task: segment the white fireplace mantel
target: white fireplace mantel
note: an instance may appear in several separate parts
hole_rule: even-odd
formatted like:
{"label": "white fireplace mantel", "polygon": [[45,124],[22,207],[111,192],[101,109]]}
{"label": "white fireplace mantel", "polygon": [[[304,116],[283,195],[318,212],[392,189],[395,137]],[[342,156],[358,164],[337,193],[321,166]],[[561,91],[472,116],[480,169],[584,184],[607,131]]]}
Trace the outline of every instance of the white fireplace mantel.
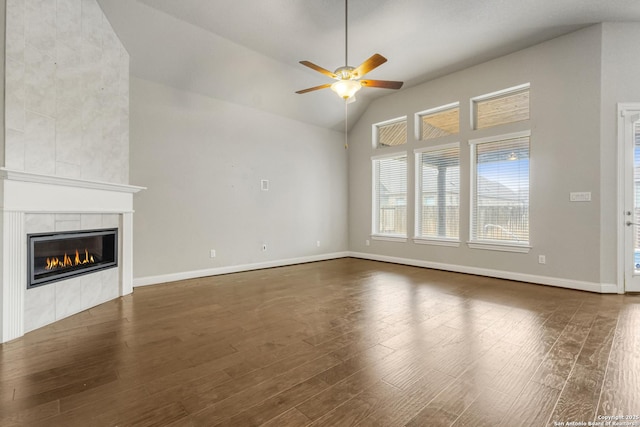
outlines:
{"label": "white fireplace mantel", "polygon": [[0,269],[2,273],[0,315],[0,342],[5,342],[24,335],[24,301],[26,289],[26,246],[25,215],[31,213],[91,213],[121,214],[120,229],[121,248],[120,267],[120,296],[132,293],[133,275],[132,269],[133,217],[133,195],[146,188],[136,186],[58,177],[0,168],[0,222],[1,226]]}
{"label": "white fireplace mantel", "polygon": [[136,186],[126,185],[59,177],[0,168],[0,178],[3,184],[0,193],[3,197],[3,202],[0,206],[6,211],[43,212],[69,212],[86,213],[95,212],[112,213],[133,212],[132,195],[147,188]]}

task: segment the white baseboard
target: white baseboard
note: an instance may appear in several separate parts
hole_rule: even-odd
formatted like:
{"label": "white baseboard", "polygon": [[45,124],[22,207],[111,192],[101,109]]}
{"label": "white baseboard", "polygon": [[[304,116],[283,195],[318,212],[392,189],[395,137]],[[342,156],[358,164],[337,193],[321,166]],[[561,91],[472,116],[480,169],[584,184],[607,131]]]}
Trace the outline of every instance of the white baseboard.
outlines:
{"label": "white baseboard", "polygon": [[138,287],[203,277],[220,275],[269,268],[299,264],[348,257],[349,252],[337,252],[333,253],[303,257],[249,264],[238,265],[199,270],[182,272],[153,276],[149,276],[133,279],[133,287]]}
{"label": "white baseboard", "polygon": [[492,277],[516,281],[553,286],[577,290],[587,291],[597,293],[618,293],[618,287],[614,284],[605,284],[567,279],[521,273],[474,267],[440,263],[411,259],[372,254],[355,252],[349,252],[350,257],[421,267],[482,276]]}
{"label": "white baseboard", "polygon": [[206,269],[135,278],[133,282],[133,287],[138,287],[190,279],[277,267],[348,257],[350,257],[427,268],[510,280],[552,286],[597,293],[619,293],[617,285],[582,281],[498,270],[433,262],[404,258],[356,252],[337,252],[326,254],[256,263]]}

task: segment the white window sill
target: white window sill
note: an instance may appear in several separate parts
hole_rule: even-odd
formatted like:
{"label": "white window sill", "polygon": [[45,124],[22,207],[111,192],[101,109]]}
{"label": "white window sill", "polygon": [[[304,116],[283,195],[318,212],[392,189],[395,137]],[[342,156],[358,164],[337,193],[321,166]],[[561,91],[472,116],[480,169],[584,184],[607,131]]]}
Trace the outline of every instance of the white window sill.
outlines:
{"label": "white window sill", "polygon": [[458,240],[448,239],[426,238],[419,237],[415,237],[413,240],[415,244],[428,245],[446,246],[451,247],[460,247],[460,241]]}
{"label": "white window sill", "polygon": [[496,242],[470,241],[466,243],[468,244],[469,248],[474,249],[490,250],[507,252],[524,253],[529,253],[531,247],[527,244],[510,243],[502,242]]}
{"label": "white window sill", "polygon": [[382,235],[376,234],[378,235],[371,235],[371,239],[374,240],[384,241],[397,242],[407,242],[407,237],[395,235]]}

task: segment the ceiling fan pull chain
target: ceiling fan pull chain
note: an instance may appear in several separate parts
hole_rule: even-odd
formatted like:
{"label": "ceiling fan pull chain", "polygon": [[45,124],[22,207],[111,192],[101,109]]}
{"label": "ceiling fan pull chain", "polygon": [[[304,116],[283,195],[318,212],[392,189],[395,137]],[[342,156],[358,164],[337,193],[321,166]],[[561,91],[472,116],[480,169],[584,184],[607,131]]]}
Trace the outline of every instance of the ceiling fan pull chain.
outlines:
{"label": "ceiling fan pull chain", "polygon": [[345,142],[344,147],[346,151],[348,148],[348,104],[347,99],[344,100],[345,110]]}

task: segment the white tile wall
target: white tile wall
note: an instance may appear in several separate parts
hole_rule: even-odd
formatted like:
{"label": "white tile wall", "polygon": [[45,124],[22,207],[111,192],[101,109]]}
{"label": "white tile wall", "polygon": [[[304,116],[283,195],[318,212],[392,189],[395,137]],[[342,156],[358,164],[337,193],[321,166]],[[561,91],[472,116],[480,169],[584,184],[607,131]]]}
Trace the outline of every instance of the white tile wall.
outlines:
{"label": "white tile wall", "polygon": [[82,291],[80,277],[76,277],[71,279],[55,283],[53,286],[55,290],[55,314],[56,320],[64,318],[82,311],[82,297],[78,298],[78,293]]}
{"label": "white tile wall", "polygon": [[41,233],[50,232],[55,230],[55,214],[25,214],[25,228],[27,234]]}
{"label": "white tile wall", "polygon": [[25,23],[25,15],[24,0],[6,0],[6,56],[20,62],[24,61],[23,55],[24,57],[25,37],[24,33]]}
{"label": "white tile wall", "polygon": [[118,269],[112,268],[113,269],[104,270],[100,272],[102,281],[99,296],[101,300],[100,303],[108,301],[117,298],[119,295],[119,287],[113,284],[119,284]]}
{"label": "white tile wall", "polygon": [[103,228],[102,219],[102,214],[81,214],[81,230],[90,230]]}
{"label": "white tile wall", "polygon": [[55,311],[55,286],[42,286],[37,288],[28,289],[25,295],[25,313],[24,317],[25,327],[25,333],[54,322],[56,320]]}
{"label": "white tile wall", "polygon": [[50,117],[55,117],[56,75],[56,62],[55,57],[50,55],[51,52],[44,53],[31,45],[27,44],[25,51],[25,76],[24,80],[25,90],[25,107],[28,112],[36,113]]}
{"label": "white tile wall", "polygon": [[25,150],[25,170],[42,174],[54,175],[55,171],[55,120],[49,117],[33,112],[27,110],[24,138]]}
{"label": "white tile wall", "polygon": [[57,33],[58,49],[62,45],[66,45],[71,51],[76,51],[82,37],[81,0],[57,0],[57,8],[56,12],[57,24]]}
{"label": "white tile wall", "polygon": [[103,276],[102,271],[94,274],[86,275],[78,277],[81,285],[80,290],[81,305],[85,307],[93,307],[106,301],[103,297],[103,286],[102,282]]}
{"label": "white tile wall", "polygon": [[18,131],[11,129],[6,129],[5,145],[6,167],[11,169],[20,170],[24,170],[25,162],[25,155],[24,132]]}
{"label": "white tile wall", "polygon": [[102,33],[101,31],[104,18],[101,9],[95,0],[81,0],[82,35],[85,41],[89,44],[91,44],[98,48],[102,48]]}
{"label": "white tile wall", "polygon": [[113,214],[103,214],[102,217],[102,224],[104,228],[115,228],[119,227],[120,217],[119,215]]}
{"label": "white tile wall", "polygon": [[78,164],[69,163],[58,161],[56,161],[56,176],[79,179],[81,176],[81,168]]}
{"label": "white tile wall", "polygon": [[49,0],[25,0],[25,26],[24,30],[26,45],[30,45],[42,52],[51,54],[55,56],[56,32],[56,2]]}
{"label": "white tile wall", "polygon": [[96,0],[7,0],[5,135],[6,139],[5,165],[12,169],[58,176],[126,184],[128,180],[129,146],[129,56],[105,17]]}
{"label": "white tile wall", "polygon": [[81,214],[55,214],[55,230],[53,231],[60,232],[79,230],[81,227]]}
{"label": "white tile wall", "polygon": [[56,155],[56,161],[76,165],[78,170],[81,171],[81,165],[85,156],[90,154],[83,149],[82,140],[82,109],[60,103],[59,102],[57,110],[55,139]]}
{"label": "white tile wall", "polygon": [[25,66],[24,61],[7,57],[5,67],[5,79],[6,83],[5,102],[5,125],[7,129],[18,131],[24,131],[25,125],[25,77],[24,72]]}

